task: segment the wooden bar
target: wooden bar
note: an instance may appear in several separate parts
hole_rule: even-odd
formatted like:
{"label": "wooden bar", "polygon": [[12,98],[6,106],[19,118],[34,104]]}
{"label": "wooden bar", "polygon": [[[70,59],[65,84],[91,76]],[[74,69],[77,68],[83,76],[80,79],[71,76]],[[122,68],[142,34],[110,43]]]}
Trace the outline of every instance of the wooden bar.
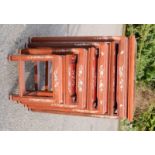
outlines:
{"label": "wooden bar", "polygon": [[86,94],[87,88],[86,88],[87,72],[87,56],[88,52],[87,54],[88,51],[85,49],[79,49],[79,53],[77,62],[76,73],[76,86],[77,98],[77,102],[80,110],[81,109],[85,109],[86,107]]}
{"label": "wooden bar", "polygon": [[44,109],[49,110],[60,110],[60,109],[64,111],[67,109],[68,111],[72,109],[76,109],[77,107],[77,105],[71,105],[57,104],[55,102],[53,103],[45,103],[47,102],[41,103],[37,102],[33,102],[27,101],[29,102],[25,101],[20,102],[26,106],[30,107],[30,106],[36,109],[40,109],[44,110],[42,109],[46,110]]}
{"label": "wooden bar", "polygon": [[[38,104],[39,105],[35,105],[35,106],[29,103],[30,104],[26,103],[28,104],[24,104],[26,105],[30,108],[37,110],[41,110],[43,111],[45,110],[49,112],[52,111],[62,112],[60,113],[65,114],[73,114],[73,115],[75,114],[88,116],[92,116],[97,115],[101,117],[102,116],[104,116],[97,113],[99,112],[96,110],[97,111],[93,110],[95,111],[81,110],[77,109],[77,106],[75,105],[66,105],[63,107],[59,106],[59,108],[57,105],[49,106],[42,106]],[[66,106],[68,107],[65,107]]]}
{"label": "wooden bar", "polygon": [[25,80],[24,75],[24,71],[25,65],[24,61],[19,61],[18,64],[18,71],[19,77],[18,75],[19,81],[19,96],[21,96],[22,97],[25,91],[25,82],[24,78]]}
{"label": "wooden bar", "polygon": [[10,61],[48,61],[53,60],[54,55],[10,55],[9,58]]}
{"label": "wooden bar", "polygon": [[116,44],[114,41],[110,43],[109,46],[110,46],[109,51],[109,82],[108,97],[108,114],[110,115],[114,115],[115,111],[114,110],[115,102],[116,102],[115,97],[115,93],[116,85],[115,87],[116,80],[115,82],[116,76]]}
{"label": "wooden bar", "polygon": [[88,79],[87,77],[87,108],[90,110],[94,110],[96,108],[97,104],[97,49],[93,47],[91,48],[89,48],[88,55],[88,60],[87,75]]}
{"label": "wooden bar", "polygon": [[109,84],[108,77],[108,51],[109,53],[108,48],[108,44],[106,43],[104,43],[100,45],[99,55],[98,62],[98,66],[97,81],[98,81],[97,86],[97,91],[98,105],[98,109],[100,113],[104,114],[108,112],[108,82]]}
{"label": "wooden bar", "polygon": [[74,55],[66,55],[65,58],[65,104],[71,104],[75,103],[76,99],[76,61],[77,57],[74,53]]}
{"label": "wooden bar", "polygon": [[126,118],[127,116],[127,92],[128,76],[128,49],[127,45],[128,41],[126,37],[122,37],[119,44],[119,50],[117,58],[117,96],[116,100],[117,98],[118,110],[118,114],[120,118]]}
{"label": "wooden bar", "polygon": [[37,55],[41,55],[52,54],[52,49],[50,48],[44,47],[46,48],[30,48],[22,49],[20,54],[26,54]]}
{"label": "wooden bar", "polygon": [[50,108],[50,107],[53,108],[51,107],[60,108],[75,108],[78,106],[76,105],[69,105],[57,104],[54,98],[50,97],[30,96],[24,95],[26,96],[21,97],[17,95],[12,95],[11,98],[13,101],[17,101],[23,104],[28,106],[32,106],[36,108],[38,107],[42,107],[43,109],[43,107]]}
{"label": "wooden bar", "polygon": [[56,55],[53,60],[52,63],[53,67],[52,65],[52,85],[54,98],[58,104],[62,104],[64,100],[63,89],[63,56]]}
{"label": "wooden bar", "polygon": [[38,110],[48,110],[48,111],[52,110],[59,111],[65,113],[65,112],[72,113],[79,113],[94,114],[99,114],[97,110],[89,111],[91,110],[82,109],[78,109],[77,105],[70,105],[54,104],[50,104],[46,103],[40,104],[39,102],[33,103],[35,102],[26,102],[24,101],[21,103],[29,107],[30,108]]}
{"label": "wooden bar", "polygon": [[94,42],[60,42],[62,43],[56,42],[33,42],[28,44],[28,48],[34,48],[38,47],[41,48],[39,47],[43,48],[47,47],[50,48],[48,47],[57,48],[83,48],[94,47],[98,46],[98,43]]}
{"label": "wooden bar", "polygon": [[68,36],[66,37],[33,37],[31,38],[31,42],[60,42],[60,43],[65,41],[66,42],[74,42],[72,41],[77,42],[93,42],[93,41],[97,42],[98,40],[98,42],[105,41],[118,41],[120,40],[120,36],[112,37],[114,36],[81,36],[83,37],[79,36]]}
{"label": "wooden bar", "polygon": [[[35,47],[37,48],[31,48],[23,49],[21,50],[21,54],[28,55],[52,55],[50,54],[55,55],[56,53],[56,55],[60,54],[58,55],[74,54],[78,54],[78,50],[75,48],[54,48],[50,47],[46,48],[46,47],[43,48],[39,47]],[[79,47],[78,49],[80,49]]]}
{"label": "wooden bar", "polygon": [[13,95],[12,94],[11,98],[13,101],[24,102],[41,103],[40,104],[44,103],[42,104],[46,104],[46,103],[51,105],[52,104],[56,104],[55,99],[54,101],[53,97],[47,97],[35,96],[23,95],[25,96]]}
{"label": "wooden bar", "polygon": [[136,41],[135,36],[130,36],[129,39],[129,66],[128,71],[129,75],[127,76],[129,76],[128,85],[128,117],[129,121],[132,121],[133,120],[134,110],[135,90],[135,73],[136,69],[135,71],[136,66],[135,68],[136,56]]}
{"label": "wooden bar", "polygon": [[35,91],[27,90],[24,95],[31,96],[37,96],[44,97],[48,96],[49,97],[53,97],[53,92],[51,91]]}
{"label": "wooden bar", "polygon": [[37,112],[41,112],[48,113],[57,114],[66,115],[79,116],[84,117],[82,116],[90,117],[103,118],[107,118],[118,119],[118,116],[112,116],[99,114],[98,111],[92,112],[93,111],[83,110],[81,111],[75,110],[74,111],[70,110],[66,111],[68,110],[63,111],[65,110],[61,110],[57,109],[58,110],[53,109],[49,110],[50,109],[42,109],[42,107],[36,109],[36,106],[35,108],[30,106],[28,108],[32,110],[30,111]]}
{"label": "wooden bar", "polygon": [[62,90],[63,100],[63,104],[66,104],[66,85],[67,87],[66,80],[66,55],[63,55],[62,58],[62,83],[61,81],[62,85]]}

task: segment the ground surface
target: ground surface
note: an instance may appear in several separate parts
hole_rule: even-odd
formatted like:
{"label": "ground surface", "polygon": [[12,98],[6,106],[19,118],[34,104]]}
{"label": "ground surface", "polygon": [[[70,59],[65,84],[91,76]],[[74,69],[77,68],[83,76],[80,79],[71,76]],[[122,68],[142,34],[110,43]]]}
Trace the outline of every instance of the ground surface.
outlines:
{"label": "ground surface", "polygon": [[8,62],[7,59],[8,54],[15,53],[15,49],[23,48],[27,41],[28,37],[35,36],[57,36],[66,35],[64,36],[71,35],[121,35],[122,31],[122,25],[0,25],[0,85],[0,130],[118,130],[118,119],[98,118],[87,117],[69,116],[52,114],[42,113],[36,113],[29,111],[20,104],[15,104],[8,100],[9,93],[13,91],[17,86],[18,79],[17,78],[18,73],[17,70],[17,64]]}
{"label": "ground surface", "polygon": [[152,90],[151,88],[144,86],[140,85],[138,86],[137,86],[136,90],[135,105],[135,117],[139,116],[139,114],[140,114],[146,110],[150,105],[155,106],[155,90]]}

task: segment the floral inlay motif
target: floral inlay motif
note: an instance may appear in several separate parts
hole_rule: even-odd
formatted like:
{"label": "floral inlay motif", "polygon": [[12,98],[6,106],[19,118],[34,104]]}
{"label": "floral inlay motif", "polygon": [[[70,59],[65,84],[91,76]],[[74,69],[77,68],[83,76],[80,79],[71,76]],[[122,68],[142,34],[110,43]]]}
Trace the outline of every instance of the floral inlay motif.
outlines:
{"label": "floral inlay motif", "polygon": [[79,66],[78,75],[78,81],[79,79],[78,84],[78,88],[79,92],[82,92],[83,88],[83,82],[82,78],[83,70],[83,65],[81,65]]}
{"label": "floral inlay motif", "polygon": [[99,87],[100,91],[103,91],[104,89],[103,77],[104,75],[104,66],[102,65],[100,65],[99,70],[99,82],[100,80]]}
{"label": "floral inlay motif", "polygon": [[124,53],[123,49],[120,53],[122,56]]}
{"label": "floral inlay motif", "polygon": [[124,68],[122,65],[120,68],[119,66],[119,75],[120,79],[119,84],[121,92],[123,89],[124,81],[123,76]]}

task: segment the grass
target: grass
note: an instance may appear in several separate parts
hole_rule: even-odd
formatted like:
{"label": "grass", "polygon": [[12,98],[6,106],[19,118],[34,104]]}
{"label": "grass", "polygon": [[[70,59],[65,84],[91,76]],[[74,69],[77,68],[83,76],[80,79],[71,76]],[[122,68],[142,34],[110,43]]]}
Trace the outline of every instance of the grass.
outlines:
{"label": "grass", "polygon": [[151,89],[152,88],[145,86],[147,85],[140,85],[142,86],[138,86],[136,92],[136,99],[135,104],[136,102],[136,107],[134,115],[134,118],[132,122],[130,122],[126,119],[127,120],[121,120],[120,123],[120,130],[123,131],[155,131],[155,90]]}

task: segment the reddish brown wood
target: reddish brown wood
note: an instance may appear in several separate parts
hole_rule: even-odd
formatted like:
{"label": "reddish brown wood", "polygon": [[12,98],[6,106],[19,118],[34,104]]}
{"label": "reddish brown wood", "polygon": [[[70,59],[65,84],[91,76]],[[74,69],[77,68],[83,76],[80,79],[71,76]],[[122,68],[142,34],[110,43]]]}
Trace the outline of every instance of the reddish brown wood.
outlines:
{"label": "reddish brown wood", "polygon": [[52,63],[53,68],[52,69],[52,85],[54,98],[56,101],[56,103],[61,103],[62,105],[63,101],[63,82],[62,84],[63,78],[63,73],[62,75],[63,71],[62,69],[63,67],[63,56],[56,55],[53,60]]}
{"label": "reddish brown wood", "polygon": [[135,70],[136,54],[136,41],[135,36],[130,36],[129,39],[129,67],[128,71],[129,75],[127,76],[129,76],[128,87],[128,117],[129,121],[132,121],[133,120],[134,108],[135,91]]}
{"label": "reddish brown wood", "polygon": [[61,44],[58,42],[31,42],[33,43],[29,43],[28,46],[30,48],[34,48],[38,47],[40,48],[44,48],[48,47],[49,49],[49,47],[54,48],[73,48],[71,47],[78,48],[83,48],[94,47],[98,46],[98,43],[94,42],[96,43],[92,42],[61,42]]}
{"label": "reddish brown wood", "polygon": [[9,58],[10,61],[48,61],[53,60],[54,56],[53,58],[53,55],[10,55]]}
{"label": "reddish brown wood", "polygon": [[97,42],[106,41],[119,41],[120,39],[120,37],[118,36],[113,37],[111,36],[81,36],[83,37],[79,36],[69,36],[65,37],[33,37],[31,38],[31,42],[65,42],[63,41],[68,42],[95,42],[99,41]]}
{"label": "reddish brown wood", "polygon": [[108,44],[106,43],[102,43],[100,46],[98,62],[98,69],[97,82],[98,80],[97,88],[98,104],[98,109],[100,112],[100,113],[104,114],[108,112],[108,51],[109,53],[108,48]]}
{"label": "reddish brown wood", "polygon": [[94,111],[82,110],[83,111],[76,110],[74,111],[70,110],[66,111],[59,109],[61,110],[52,110],[54,109],[50,110],[49,109],[47,110],[48,109],[43,110],[42,108],[38,109],[40,108],[35,109],[37,108],[35,107],[36,108],[32,107],[29,106],[28,108],[32,110],[30,111],[37,112],[42,112],[56,114],[70,115],[75,116],[85,116],[89,117],[104,118],[110,118],[108,117],[118,119],[118,116],[111,116],[100,114],[99,115],[98,111]]}
{"label": "reddish brown wood", "polygon": [[128,76],[128,47],[127,43],[128,41],[126,37],[122,37],[119,44],[119,50],[117,60],[117,97],[118,109],[118,113],[120,118],[126,118],[127,116],[127,92]]}
{"label": "reddish brown wood", "polygon": [[116,44],[114,41],[110,43],[109,46],[109,81],[108,96],[108,114],[110,115],[114,115],[115,110],[114,112],[115,101],[116,103],[115,98],[115,91],[116,87],[115,84],[116,80],[115,82],[116,78]]}
{"label": "reddish brown wood", "polygon": [[64,74],[65,80],[65,104],[71,104],[75,103],[76,99],[76,59],[77,59],[76,55],[66,55],[65,58],[65,76]]}
{"label": "reddish brown wood", "polygon": [[21,53],[18,54],[28,54],[37,55],[41,55],[52,54],[52,49],[50,48],[26,48],[28,49],[23,49],[22,48]]}
{"label": "reddish brown wood", "polygon": [[25,91],[25,81],[24,78],[25,80],[24,75],[24,68],[25,64],[24,61],[19,61],[18,64],[19,78],[19,95],[22,97]]}
{"label": "reddish brown wood", "polygon": [[34,96],[33,97],[29,95],[25,95],[21,97],[22,96],[16,95],[12,95],[11,98],[12,100],[17,101],[22,103],[23,102],[29,102],[38,103],[43,104],[41,103],[45,104],[46,104],[46,103],[51,105],[52,104],[56,104],[56,102],[54,98],[52,97],[48,97]]}
{"label": "reddish brown wood", "polygon": [[[11,96],[10,99],[22,103],[30,109],[37,111],[70,114],[77,115],[96,116],[101,117],[107,115],[110,117],[116,116],[116,111],[119,118],[127,118],[131,121],[133,117],[134,105],[134,93],[135,60],[136,42],[134,36],[129,37],[129,42],[126,37],[93,37],[88,36],[84,37],[33,37],[30,41],[28,45],[29,48],[23,49],[19,51],[19,55],[11,55],[7,58],[11,61],[18,61],[19,67],[19,94]],[[34,63],[34,74],[35,90],[25,90],[24,71],[24,65],[25,61],[30,61]],[[38,63],[42,61],[45,62],[45,91],[38,91],[39,79],[38,73],[39,71]],[[49,71],[50,66],[49,61],[52,65],[52,72]],[[52,89],[48,84],[52,83]],[[49,77],[51,78],[51,82],[49,82]],[[118,46],[118,52],[116,46]]]}
{"label": "reddish brown wood", "polygon": [[89,48],[88,55],[88,60],[87,75],[87,108],[90,110],[94,110],[96,108],[97,104],[97,56],[98,52],[97,54],[97,49],[93,47],[91,48]]}
{"label": "reddish brown wood", "polygon": [[87,88],[86,88],[87,72],[87,56],[88,52],[87,54],[88,51],[85,49],[79,49],[79,53],[77,62],[76,73],[76,87],[77,97],[77,101],[79,108],[79,109],[83,109],[86,108],[86,94]]}
{"label": "reddish brown wood", "polygon": [[25,93],[25,95],[30,96],[35,96],[48,97],[53,97],[53,92],[51,91],[28,91],[28,89]]}

